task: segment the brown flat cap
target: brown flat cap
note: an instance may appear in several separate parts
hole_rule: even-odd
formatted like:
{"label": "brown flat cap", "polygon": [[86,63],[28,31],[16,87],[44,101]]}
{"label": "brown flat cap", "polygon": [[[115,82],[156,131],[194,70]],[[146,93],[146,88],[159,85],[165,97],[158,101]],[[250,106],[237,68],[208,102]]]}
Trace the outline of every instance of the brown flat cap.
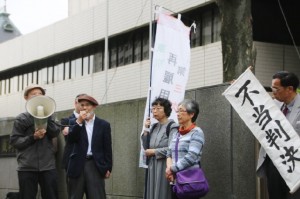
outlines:
{"label": "brown flat cap", "polygon": [[34,89],[40,89],[41,90],[43,95],[45,95],[45,89],[38,85],[30,85],[26,87],[24,91],[24,97],[28,96],[29,92]]}
{"label": "brown flat cap", "polygon": [[97,100],[92,97],[88,95],[82,95],[84,96],[80,96],[78,99],[78,102],[85,100],[90,102],[92,104],[96,106],[99,105],[97,101],[95,101]]}

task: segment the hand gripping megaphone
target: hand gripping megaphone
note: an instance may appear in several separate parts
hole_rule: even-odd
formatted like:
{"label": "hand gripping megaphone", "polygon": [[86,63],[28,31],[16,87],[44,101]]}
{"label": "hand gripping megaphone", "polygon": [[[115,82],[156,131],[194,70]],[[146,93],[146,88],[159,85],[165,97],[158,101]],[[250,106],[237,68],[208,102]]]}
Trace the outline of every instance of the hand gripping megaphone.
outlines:
{"label": "hand gripping megaphone", "polygon": [[36,129],[46,129],[47,127],[47,123],[48,117],[50,117],[54,112],[56,108],[56,104],[54,100],[51,98],[50,97],[41,95],[42,96],[36,96],[29,99],[26,103],[25,107],[27,112],[34,117],[35,130]]}

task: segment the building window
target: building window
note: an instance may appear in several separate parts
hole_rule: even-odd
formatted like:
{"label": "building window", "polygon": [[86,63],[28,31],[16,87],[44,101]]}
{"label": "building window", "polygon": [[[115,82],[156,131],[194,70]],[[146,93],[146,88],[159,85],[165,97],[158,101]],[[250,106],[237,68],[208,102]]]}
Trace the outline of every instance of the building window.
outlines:
{"label": "building window", "polygon": [[70,72],[71,76],[70,77],[71,79],[76,77],[76,64],[75,60],[71,60],[70,63]]}
{"label": "building window", "polygon": [[48,70],[47,79],[47,84],[55,83],[54,82],[54,67],[52,66],[50,66],[46,69]]}
{"label": "building window", "polygon": [[64,75],[63,79],[65,80],[70,79],[70,63],[71,62],[68,61],[64,62]]}
{"label": "building window", "polygon": [[118,53],[117,58],[118,56],[118,61],[117,66],[123,66],[124,64],[124,55],[125,49],[124,51],[125,42],[123,38],[125,37],[123,37],[119,39],[118,44]]}
{"label": "building window", "polygon": [[90,73],[94,73],[95,72],[94,69],[95,71],[94,67],[95,69],[94,62],[94,55],[93,54],[89,56],[89,61],[90,69]]}
{"label": "building window", "polygon": [[89,57],[88,55],[87,55],[83,57],[83,65],[82,63],[83,67],[83,76],[89,75],[91,70],[90,68]]}
{"label": "building window", "polygon": [[94,73],[99,72],[104,70],[104,41],[101,41],[101,42],[94,45],[89,48],[91,49],[89,49],[91,53],[90,54],[90,59],[89,57],[90,64],[91,69],[92,67],[91,73]]}
{"label": "building window", "polygon": [[5,87],[6,86],[5,90],[6,94],[9,94],[11,92],[10,87],[10,79],[6,79],[5,81],[6,83]]}
{"label": "building window", "polygon": [[26,88],[28,85],[28,74],[23,74],[23,88],[22,89]]}
{"label": "building window", "polygon": [[[48,83],[47,80],[47,68],[43,68],[39,70],[38,73],[38,84],[43,85],[47,84]],[[24,88],[25,87],[21,88],[24,89]]]}
{"label": "building window", "polygon": [[18,76],[13,76],[15,77],[12,77],[10,81],[11,81],[11,87],[10,90],[11,88],[11,93],[16,93],[18,90]]}
{"label": "building window", "polygon": [[23,89],[23,77],[24,76],[20,75],[18,77],[18,91],[22,91]]}
{"label": "building window", "polygon": [[191,47],[195,47],[200,46],[201,42],[201,16],[197,15],[195,16],[191,16],[195,18],[196,29],[194,33],[194,29],[192,27],[190,34]]}
{"label": "building window", "polygon": [[128,40],[124,43],[124,65],[131,64],[133,61],[133,50],[132,39]]}
{"label": "building window", "polygon": [[211,43],[212,39],[212,14],[211,10],[207,10],[209,11],[204,12],[202,16],[202,43],[203,41],[202,45],[205,45]]}
{"label": "building window", "polygon": [[71,61],[71,78],[76,78],[82,76],[82,59],[83,58],[79,57],[74,59]]}
{"label": "building window", "polygon": [[62,63],[60,63],[54,66],[54,82],[56,82],[63,81],[64,75],[64,64]]}
{"label": "building window", "polygon": [[32,75],[33,73],[32,78],[32,82],[33,84],[37,84],[38,78],[38,72],[37,71],[33,71]]}
{"label": "building window", "polygon": [[209,6],[199,8],[182,14],[183,16],[187,16],[186,20],[185,21],[183,17],[183,21],[186,26],[191,26],[194,21],[196,25],[196,32],[195,34],[193,29],[191,29],[191,34],[190,38],[191,42],[191,48],[203,45],[210,44],[210,43],[220,41],[220,36],[221,24],[219,11],[218,7],[214,4],[207,5]]}
{"label": "building window", "polygon": [[101,61],[103,57],[103,54],[100,52],[96,53],[95,54],[90,56],[91,64],[92,66],[93,64],[93,73],[95,73],[101,71],[102,71],[101,63],[100,59]]}
{"label": "building window", "polygon": [[104,70],[104,48],[103,46],[105,45],[102,45],[98,48],[93,49],[95,52],[90,55],[90,65],[92,66],[93,70],[92,72],[94,73],[99,72]]}
{"label": "building window", "polygon": [[141,48],[142,44],[142,35],[140,31],[137,31],[134,38],[134,63],[137,62],[141,61],[142,59],[142,46]]}
{"label": "building window", "polygon": [[27,85],[31,85],[32,83],[32,72],[29,72],[27,75]]}
{"label": "building window", "polygon": [[4,91],[3,86],[3,80],[0,80],[0,95],[4,95],[3,89]]}
{"label": "building window", "polygon": [[109,42],[109,66],[110,70],[111,68],[115,68],[117,65],[117,42],[112,40],[112,41]]}
{"label": "building window", "polygon": [[145,29],[143,32],[142,37],[143,35],[142,44],[142,60],[145,60],[149,58],[149,33],[148,29]]}
{"label": "building window", "polygon": [[221,24],[219,9],[217,8],[216,7],[213,11],[214,14],[213,15],[213,42],[221,41],[220,40]]}
{"label": "building window", "polygon": [[75,77],[81,77],[83,73],[82,70],[82,57],[80,57],[76,59],[75,62]]}

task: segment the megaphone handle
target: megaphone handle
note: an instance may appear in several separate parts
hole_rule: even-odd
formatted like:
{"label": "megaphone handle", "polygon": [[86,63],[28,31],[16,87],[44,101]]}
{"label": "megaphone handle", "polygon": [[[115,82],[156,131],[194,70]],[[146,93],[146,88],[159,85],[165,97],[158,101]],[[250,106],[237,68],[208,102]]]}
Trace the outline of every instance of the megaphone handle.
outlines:
{"label": "megaphone handle", "polygon": [[34,133],[34,139],[37,139],[35,140],[39,139],[43,139],[46,133],[46,130],[44,129],[37,129]]}

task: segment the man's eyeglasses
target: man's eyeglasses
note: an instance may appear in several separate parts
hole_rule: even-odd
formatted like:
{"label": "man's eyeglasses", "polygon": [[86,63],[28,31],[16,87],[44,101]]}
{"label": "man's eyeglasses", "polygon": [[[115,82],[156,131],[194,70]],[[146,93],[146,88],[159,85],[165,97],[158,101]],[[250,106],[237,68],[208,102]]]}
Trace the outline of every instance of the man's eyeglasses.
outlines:
{"label": "man's eyeglasses", "polygon": [[281,87],[275,88],[276,87],[271,87],[272,91],[273,92],[277,92],[281,90],[281,89],[285,87]]}

